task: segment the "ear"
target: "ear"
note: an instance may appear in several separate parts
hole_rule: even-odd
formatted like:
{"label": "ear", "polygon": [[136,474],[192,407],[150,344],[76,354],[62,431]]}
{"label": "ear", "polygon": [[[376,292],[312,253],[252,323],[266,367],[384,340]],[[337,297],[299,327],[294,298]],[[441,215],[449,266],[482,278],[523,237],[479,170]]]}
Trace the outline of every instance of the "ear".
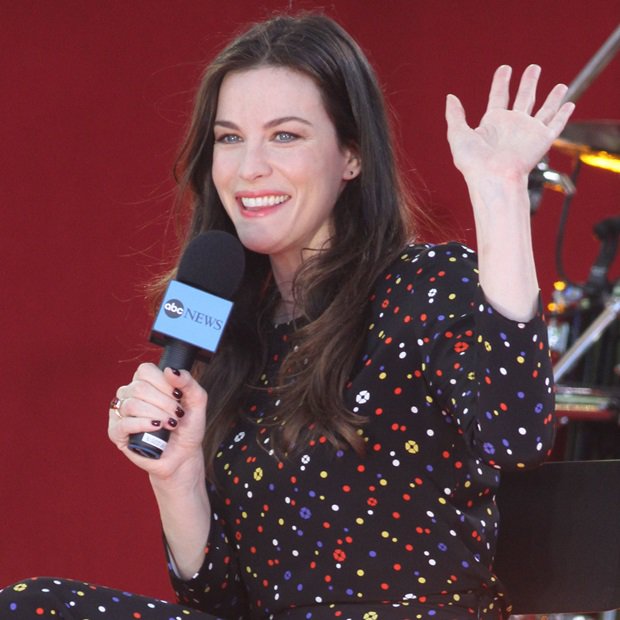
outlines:
{"label": "ear", "polygon": [[349,149],[347,151],[347,159],[345,169],[343,175],[343,180],[348,181],[352,180],[360,174],[361,170],[361,160],[357,152]]}

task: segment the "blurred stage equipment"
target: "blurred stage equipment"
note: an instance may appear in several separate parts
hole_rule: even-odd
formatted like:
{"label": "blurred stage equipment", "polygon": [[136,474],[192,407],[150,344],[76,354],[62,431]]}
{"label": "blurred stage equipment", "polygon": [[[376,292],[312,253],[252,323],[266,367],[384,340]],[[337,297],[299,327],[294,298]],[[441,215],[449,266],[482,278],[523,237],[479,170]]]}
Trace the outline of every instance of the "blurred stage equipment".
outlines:
{"label": "blurred stage equipment", "polygon": [[587,121],[569,123],[553,145],[559,150],[579,158],[582,163],[620,173],[620,122],[609,120]]}
{"label": "blurred stage equipment", "polygon": [[[599,252],[585,282],[574,282],[565,275],[562,260],[564,234],[570,205],[575,194],[578,177],[583,165],[594,166],[620,174],[620,121],[613,120],[571,121],[554,143],[553,148],[574,158],[573,172],[569,175],[550,170],[546,158],[531,172],[529,184],[532,214],[537,210],[544,187],[561,191],[565,196],[557,234],[556,251],[556,267],[559,279],[554,288],[552,301],[549,305],[549,340],[554,362],[554,375],[557,386],[556,410],[563,415],[561,420],[620,420],[620,279],[612,283],[609,279],[610,268],[616,257],[620,235],[620,215],[611,216],[595,224],[592,231],[600,243]],[[570,85],[564,100],[575,102],[584,92],[620,49],[620,26],[618,26]],[[586,439],[572,442],[580,447],[570,457],[584,458]],[[614,450],[620,455],[620,442],[616,437]]]}
{"label": "blurred stage equipment", "polygon": [[[617,155],[620,149],[597,148],[600,144],[607,145],[609,138],[609,129],[615,133],[617,147],[618,129],[618,124],[611,121],[602,121],[594,124],[603,125],[599,128],[581,128],[582,123],[573,123],[568,125],[556,143],[556,147],[560,148],[563,142],[573,145],[580,144],[594,152],[584,152],[582,161],[591,165],[598,165],[605,168],[604,163],[609,161],[606,156],[610,152],[615,153],[616,157],[611,159],[612,170],[620,173],[620,166]],[[565,102],[576,102],[583,93],[613,58],[620,48],[620,24],[608,38],[569,86],[564,98]],[[528,190],[530,197],[531,212],[535,213],[540,204],[544,188],[550,189],[561,192],[570,198],[575,192],[574,179],[567,175],[550,169],[546,157],[532,171],[529,176]],[[612,129],[607,125],[613,125]]]}

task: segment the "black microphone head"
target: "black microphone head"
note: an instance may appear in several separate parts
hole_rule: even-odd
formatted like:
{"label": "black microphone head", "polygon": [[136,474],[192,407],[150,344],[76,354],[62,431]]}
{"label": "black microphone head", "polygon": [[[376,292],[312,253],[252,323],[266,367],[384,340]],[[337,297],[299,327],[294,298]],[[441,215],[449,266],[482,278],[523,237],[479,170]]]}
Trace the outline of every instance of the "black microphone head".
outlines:
{"label": "black microphone head", "polygon": [[620,235],[620,216],[612,216],[601,221],[594,225],[593,230],[596,237],[600,240],[610,237],[614,237]]}
{"label": "black microphone head", "polygon": [[244,248],[236,237],[224,231],[210,230],[197,236],[187,246],[180,261],[176,279],[183,283],[225,299],[232,299],[241,282],[245,267],[245,255]]}

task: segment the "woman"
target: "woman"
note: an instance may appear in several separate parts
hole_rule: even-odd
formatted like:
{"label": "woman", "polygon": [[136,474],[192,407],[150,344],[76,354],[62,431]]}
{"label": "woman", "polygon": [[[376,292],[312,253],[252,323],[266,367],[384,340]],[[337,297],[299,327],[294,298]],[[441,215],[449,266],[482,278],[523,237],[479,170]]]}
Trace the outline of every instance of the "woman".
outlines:
{"label": "woman", "polygon": [[[539,67],[525,69],[512,107],[507,99],[511,68],[500,66],[493,79],[487,110],[478,128],[469,128],[459,99],[449,94],[446,105],[449,139],[455,163],[467,182],[476,221],[478,255],[458,244],[414,245],[410,205],[396,170],[384,105],[374,74],[360,49],[338,25],[322,15],[276,18],[257,25],[231,43],[208,68],[199,90],[192,124],[179,163],[181,190],[192,198],[193,216],[187,240],[210,228],[234,232],[247,250],[248,268],[225,339],[212,363],[195,373],[141,364],[129,385],[120,387],[110,409],[109,436],[131,461],[148,472],[160,512],[173,581],[182,607],[61,580],[34,580],[5,590],[0,604],[22,618],[61,612],[74,619],[109,613],[115,618],[223,617],[228,618],[504,618],[510,613],[506,596],[491,569],[498,521],[493,498],[501,468],[523,468],[543,461],[552,443],[552,383],[530,239],[527,176],[565,126],[574,106],[561,103],[566,88],[558,84],[532,116]],[[172,436],[160,460],[145,459],[127,449],[128,436],[156,428],[169,428]]]}

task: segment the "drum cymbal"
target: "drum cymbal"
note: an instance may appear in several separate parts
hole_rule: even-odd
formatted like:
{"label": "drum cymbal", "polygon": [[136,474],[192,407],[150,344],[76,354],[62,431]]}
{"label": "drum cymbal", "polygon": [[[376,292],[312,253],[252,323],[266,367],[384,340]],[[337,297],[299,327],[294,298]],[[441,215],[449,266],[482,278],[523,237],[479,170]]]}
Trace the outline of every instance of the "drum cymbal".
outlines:
{"label": "drum cymbal", "polygon": [[564,130],[552,145],[562,152],[578,156],[584,163],[620,172],[620,122],[612,120],[598,120],[594,121],[582,121],[568,123]]}

